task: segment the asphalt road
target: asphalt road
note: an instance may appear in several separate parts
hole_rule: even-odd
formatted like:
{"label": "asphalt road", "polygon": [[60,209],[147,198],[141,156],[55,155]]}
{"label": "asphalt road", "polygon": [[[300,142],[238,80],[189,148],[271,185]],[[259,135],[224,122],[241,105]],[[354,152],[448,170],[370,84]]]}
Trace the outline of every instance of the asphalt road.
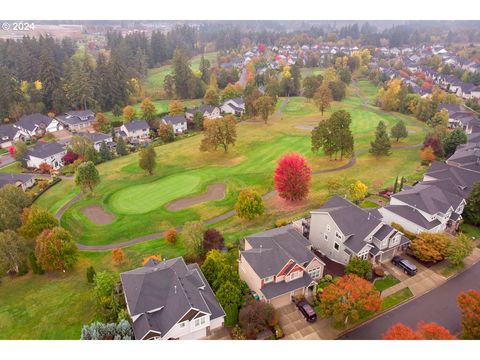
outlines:
{"label": "asphalt road", "polygon": [[340,339],[345,340],[369,340],[382,339],[382,335],[393,325],[400,322],[414,329],[419,321],[431,322],[433,321],[449,329],[452,334],[457,334],[461,331],[460,312],[456,302],[456,298],[459,293],[471,289],[480,290],[480,263],[477,263],[460,274],[439,287],[426,294],[399,307],[343,335]]}
{"label": "asphalt road", "polygon": [[7,152],[6,154],[0,155],[0,167],[6,166],[7,165],[15,161]]}

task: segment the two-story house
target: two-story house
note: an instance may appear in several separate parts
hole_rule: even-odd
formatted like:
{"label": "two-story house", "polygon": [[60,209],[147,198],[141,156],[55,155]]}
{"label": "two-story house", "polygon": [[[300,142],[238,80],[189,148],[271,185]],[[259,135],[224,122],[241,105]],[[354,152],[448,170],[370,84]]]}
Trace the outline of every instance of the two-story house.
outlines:
{"label": "two-story house", "polygon": [[333,261],[346,265],[353,256],[379,263],[387,261],[397,254],[403,251],[409,241],[402,233],[383,222],[379,213],[376,209],[362,209],[349,201],[336,195],[331,198],[320,208],[311,212],[310,222],[306,233],[313,247]]}
{"label": "two-story house", "polygon": [[28,115],[24,115],[17,121],[12,125],[19,130],[21,134],[24,138],[28,138],[36,136],[41,136],[48,132],[54,132],[63,129],[63,126],[55,119],[53,119],[48,116],[38,113]]}
{"label": "two-story house", "polygon": [[318,279],[322,278],[325,264],[312,252],[310,242],[289,225],[250,236],[245,238],[244,250],[240,252],[239,265],[239,275],[248,285],[261,299],[270,303],[276,308],[290,304],[294,296],[305,296],[314,290]]}
{"label": "two-story house", "polygon": [[140,340],[154,339],[163,340],[175,339],[188,340],[199,339],[210,334],[211,330],[221,327],[224,322],[225,312],[217,301],[213,292],[197,264],[186,264],[182,256],[172,259],[159,262],[151,259],[142,267],[120,274],[128,312],[132,320],[135,339]]}
{"label": "two-story house", "polygon": [[150,140],[149,136],[149,132],[150,128],[147,122],[143,120],[134,119],[134,120],[124,124],[120,127],[120,135],[125,138],[131,143],[141,143]]}
{"label": "two-story house", "polygon": [[39,142],[32,147],[28,149],[25,155],[24,159],[26,163],[27,167],[34,168],[39,168],[42,163],[49,164],[53,169],[57,169],[63,166],[63,158],[66,153],[66,149],[64,145],[57,142]]}
{"label": "two-story house", "polygon": [[245,112],[245,103],[243,99],[244,98],[232,98],[234,99],[229,99],[225,100],[221,106],[221,110],[223,113],[236,115],[239,116],[243,115]]}
{"label": "two-story house", "polygon": [[184,133],[187,129],[187,120],[185,116],[183,115],[178,115],[172,116],[168,115],[164,117],[163,116],[162,121],[164,124],[171,125],[175,133],[178,134]]}
{"label": "two-story house", "polygon": [[13,145],[16,141],[22,140],[22,141],[26,140],[27,136],[23,135],[19,129],[15,127],[11,124],[0,125],[0,146],[2,149],[6,149]]}
{"label": "two-story house", "polygon": [[197,113],[201,113],[205,119],[216,119],[221,117],[221,112],[219,107],[210,105],[203,104],[198,107],[194,108],[187,109],[185,113],[185,117],[189,120],[193,120],[194,114]]}
{"label": "two-story house", "polygon": [[473,171],[480,172],[480,142],[470,142],[470,143],[458,145],[456,149],[455,153],[446,160],[446,164],[453,166],[459,167]]}
{"label": "two-story house", "polygon": [[67,129],[71,131],[79,131],[83,130],[92,126],[95,121],[95,113],[90,110],[82,110],[76,111],[72,110],[65,113],[65,115],[57,116],[56,119]]}
{"label": "two-story house", "polygon": [[111,134],[99,133],[100,132],[96,132],[92,133],[79,133],[78,135],[82,137],[84,137],[92,141],[95,151],[99,151],[102,143],[105,142],[110,148],[114,146],[113,139]]}

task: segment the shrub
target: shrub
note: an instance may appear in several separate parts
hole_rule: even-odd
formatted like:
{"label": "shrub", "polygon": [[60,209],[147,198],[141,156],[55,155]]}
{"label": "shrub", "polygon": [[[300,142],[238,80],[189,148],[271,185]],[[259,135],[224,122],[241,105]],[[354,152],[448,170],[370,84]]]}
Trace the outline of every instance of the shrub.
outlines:
{"label": "shrub", "polygon": [[145,257],[142,262],[142,265],[144,265],[151,260],[153,260],[157,262],[161,262],[162,261],[161,256],[157,255],[150,255],[152,256]]}
{"label": "shrub", "polygon": [[87,282],[90,283],[94,283],[95,274],[96,274],[95,270],[94,270],[93,266],[89,266],[86,270],[86,274]]}
{"label": "shrub", "polygon": [[241,327],[238,324],[233,327],[231,335],[233,340],[246,340],[246,337]]}
{"label": "shrub", "polygon": [[372,264],[370,261],[366,260],[356,257],[352,257],[346,266],[345,271],[345,273],[350,274],[354,274],[363,278],[371,280],[372,276]]}
{"label": "shrub", "polygon": [[132,340],[134,335],[133,334],[133,330],[130,324],[127,320],[121,320],[118,324],[114,323],[103,323],[97,322],[87,325],[83,325],[81,333],[81,340]]}
{"label": "shrub", "polygon": [[39,166],[39,172],[43,174],[50,174],[52,172],[53,168],[50,164],[45,163],[41,163]]}
{"label": "shrub", "polygon": [[415,234],[404,229],[401,225],[396,223],[392,223],[391,226],[395,229],[399,231],[405,235],[408,239],[412,240],[416,238],[416,236]]}
{"label": "shrub", "polygon": [[422,232],[412,241],[410,246],[414,256],[423,261],[430,262],[435,262],[443,260],[447,254],[450,241],[447,235],[439,233],[430,233]]}
{"label": "shrub", "polygon": [[43,274],[44,272],[44,270],[38,265],[37,260],[34,253],[32,251],[29,255],[29,261],[31,269],[34,274]]}
{"label": "shrub", "polygon": [[245,189],[240,192],[235,207],[236,212],[239,217],[246,219],[251,220],[257,216],[262,215],[264,211],[264,206],[262,197],[255,191],[249,189]]}
{"label": "shrub", "polygon": [[375,266],[373,270],[375,275],[379,277],[383,277],[385,275],[385,271],[384,271],[383,267],[379,266]]}
{"label": "shrub", "polygon": [[284,334],[282,329],[279,324],[275,324],[277,325],[274,325],[273,329],[275,336],[276,339],[280,339],[283,338]]}
{"label": "shrub", "polygon": [[279,227],[286,226],[288,223],[289,222],[285,219],[277,219],[275,223],[275,227]]}
{"label": "shrub", "polygon": [[177,232],[175,228],[170,228],[172,229],[167,230],[165,234],[165,239],[168,243],[172,244],[176,244],[175,243],[177,239]]}
{"label": "shrub", "polygon": [[222,234],[217,230],[213,228],[209,229],[204,232],[203,241],[203,248],[205,252],[207,252],[214,249],[220,250],[224,248],[224,238]]}
{"label": "shrub", "polygon": [[122,249],[118,248],[114,248],[113,250],[112,248],[112,260],[115,265],[118,265],[124,262],[125,258],[125,254]]}
{"label": "shrub", "polygon": [[225,315],[226,313],[225,320],[225,325],[228,326],[233,326],[237,324],[238,320],[238,313],[239,313],[237,304],[230,303],[225,306]]}

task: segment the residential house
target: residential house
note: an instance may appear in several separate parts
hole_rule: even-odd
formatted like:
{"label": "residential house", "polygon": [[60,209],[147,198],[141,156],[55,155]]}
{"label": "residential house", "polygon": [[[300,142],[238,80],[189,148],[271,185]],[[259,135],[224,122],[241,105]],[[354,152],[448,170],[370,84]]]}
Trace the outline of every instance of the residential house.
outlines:
{"label": "residential house", "polygon": [[244,250],[240,252],[239,267],[240,278],[246,282],[251,290],[255,292],[261,299],[270,303],[276,308],[290,304],[294,296],[305,296],[315,290],[317,280],[322,277],[325,264],[311,252],[311,246],[307,239],[294,229],[292,225],[289,225],[246,237],[245,241]]}
{"label": "residential house", "polygon": [[67,129],[71,131],[79,131],[83,130],[92,126],[95,120],[95,113],[90,110],[81,110],[79,111],[68,111],[65,115],[57,116],[56,119]]}
{"label": "residential house", "polygon": [[63,127],[58,121],[47,116],[39,113],[36,113],[28,115],[23,115],[18,121],[13,124],[14,127],[20,130],[20,133],[24,138],[28,138],[36,136],[41,136],[48,132],[54,132],[63,129]]}
{"label": "residential house", "polygon": [[459,167],[477,172],[480,172],[480,142],[474,142],[472,143],[462,144],[457,146],[455,153],[446,160],[446,164]]}
{"label": "residential house", "polygon": [[25,155],[25,159],[27,167],[32,168],[39,168],[40,164],[45,163],[51,165],[53,169],[59,169],[63,164],[63,157],[66,153],[65,146],[59,143],[55,142],[39,142],[32,147],[28,149]]}
{"label": "residential house", "polygon": [[220,108],[216,106],[208,105],[205,105],[205,104],[195,108],[187,109],[185,113],[185,117],[189,120],[193,120],[193,117],[196,112],[201,113],[205,119],[216,119],[221,117]]}
{"label": "residential house", "polygon": [[477,121],[477,116],[472,112],[467,110],[459,105],[445,104],[441,103],[438,108],[438,112],[444,109],[448,111],[449,116],[448,123],[449,128],[460,128],[464,129],[467,134],[471,134],[473,127],[473,123]]}
{"label": "residential house", "polygon": [[308,237],[313,248],[337,263],[346,264],[354,256],[377,263],[388,261],[396,255],[402,252],[410,241],[402,233],[383,222],[378,209],[362,209],[349,201],[339,196],[335,195],[318,209],[311,212],[311,217],[304,232]]}
{"label": "residential house", "polygon": [[13,173],[0,173],[0,188],[8,184],[11,184],[17,187],[22,188],[23,191],[25,191],[29,188],[33,187],[35,184],[35,174]]}
{"label": "residential house", "polygon": [[174,339],[189,340],[202,338],[210,334],[211,330],[221,327],[224,322],[225,312],[217,301],[211,288],[197,264],[186,264],[182,256],[173,259],[162,261],[149,260],[145,266],[120,274],[128,311],[133,323],[134,336],[138,340],[157,339],[161,340]]}
{"label": "residential house", "polygon": [[245,112],[245,103],[243,99],[244,98],[232,98],[234,99],[229,99],[225,100],[221,106],[221,111],[224,113],[231,114],[239,116],[243,115]]}
{"label": "residential house", "polygon": [[93,133],[79,133],[78,135],[86,138],[92,141],[94,147],[96,151],[99,151],[102,143],[105,142],[111,149],[114,145],[113,139],[111,134],[99,133],[100,132],[95,132]]}
{"label": "residential house", "polygon": [[162,122],[165,124],[172,125],[173,129],[176,134],[178,133],[182,133],[186,132],[188,127],[187,124],[187,120],[185,116],[186,115],[178,115],[172,116],[168,115],[162,118]]}
{"label": "residential house", "polygon": [[131,143],[136,143],[136,144],[144,142],[149,140],[149,132],[150,128],[147,122],[143,120],[134,119],[134,120],[124,124],[120,127],[120,135],[125,138]]}
{"label": "residential house", "polygon": [[0,125],[0,146],[2,149],[6,149],[13,145],[16,141],[21,140],[23,141],[27,139],[26,138],[21,132],[18,128],[15,127],[11,124]]}

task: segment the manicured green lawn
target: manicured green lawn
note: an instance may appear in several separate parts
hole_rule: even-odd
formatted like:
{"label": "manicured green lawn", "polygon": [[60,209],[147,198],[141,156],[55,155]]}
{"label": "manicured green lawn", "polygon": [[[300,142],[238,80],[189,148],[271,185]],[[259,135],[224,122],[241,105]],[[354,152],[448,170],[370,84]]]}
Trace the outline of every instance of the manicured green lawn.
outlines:
{"label": "manicured green lawn", "polygon": [[6,166],[0,168],[0,173],[20,173],[24,170],[20,162],[14,162]]}
{"label": "manicured green lawn", "polygon": [[413,297],[413,294],[409,288],[407,287],[395,293],[384,298],[382,302],[381,309],[382,311],[386,310],[403,302],[407,300],[412,297]]}
{"label": "manicured green lawn", "polygon": [[376,280],[374,283],[375,288],[380,291],[382,291],[395,285],[399,283],[400,281],[391,275],[388,275],[384,277],[384,278]]}
{"label": "manicured green lawn", "polygon": [[376,203],[368,200],[365,200],[359,204],[359,207],[364,208],[377,208],[380,206]]}
{"label": "manicured green lawn", "polygon": [[304,67],[305,68],[301,68],[300,71],[303,79],[304,78],[307,76],[310,76],[323,75],[324,71],[325,73],[325,68],[317,67],[310,68]]}

